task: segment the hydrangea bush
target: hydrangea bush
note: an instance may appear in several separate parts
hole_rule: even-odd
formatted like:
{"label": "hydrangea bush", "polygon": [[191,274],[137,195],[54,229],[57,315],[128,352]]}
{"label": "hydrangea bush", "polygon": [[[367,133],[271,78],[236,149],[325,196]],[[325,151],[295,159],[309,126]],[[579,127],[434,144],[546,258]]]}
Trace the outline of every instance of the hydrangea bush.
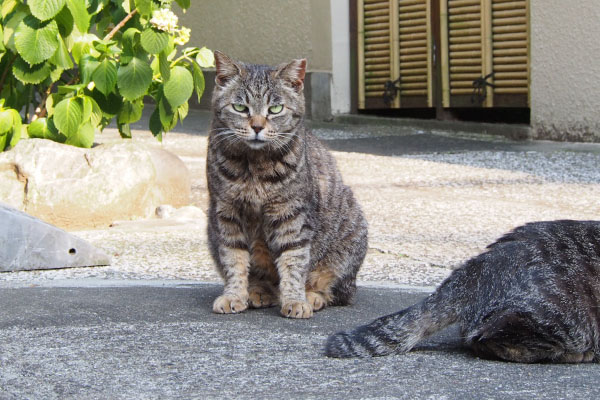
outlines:
{"label": "hydrangea bush", "polygon": [[[0,12],[0,74],[0,151],[15,145],[19,138],[23,121],[30,137],[44,138],[81,147],[91,147],[95,133],[102,130],[114,119],[122,137],[131,138],[130,125],[141,118],[145,98],[151,97],[156,106],[149,123],[149,130],[159,139],[188,114],[188,101],[195,91],[199,101],[204,89],[204,78],[201,68],[213,66],[214,60],[212,52],[206,48],[184,47],[190,38],[190,29],[178,25],[178,17],[172,12],[172,0],[22,0],[3,0]],[[185,11],[190,5],[190,0],[173,1]]]}

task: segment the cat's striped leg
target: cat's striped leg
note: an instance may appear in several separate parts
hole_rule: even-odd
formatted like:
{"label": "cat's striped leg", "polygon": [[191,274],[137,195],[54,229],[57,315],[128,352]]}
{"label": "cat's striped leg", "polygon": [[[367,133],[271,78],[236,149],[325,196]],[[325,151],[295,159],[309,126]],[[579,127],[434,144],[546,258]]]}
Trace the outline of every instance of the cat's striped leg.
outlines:
{"label": "cat's striped leg", "polygon": [[224,266],[223,271],[225,281],[223,294],[216,299],[213,304],[213,311],[216,313],[238,313],[247,309],[248,305],[248,273],[250,256],[246,249],[232,248],[225,246],[221,246],[219,253],[221,262]]}
{"label": "cat's striped leg", "polygon": [[290,244],[290,248],[282,252],[280,256],[276,259],[276,264],[280,278],[279,290],[280,289],[281,314],[286,317],[293,318],[310,318],[313,314],[313,307],[307,302],[306,295],[305,286],[307,265],[310,257],[309,244]]}
{"label": "cat's striped leg", "polygon": [[281,308],[281,314],[286,317],[293,318],[310,318],[313,314],[313,307],[307,302],[305,286],[309,267],[311,241],[313,234],[311,225],[307,220],[305,205],[299,200],[288,200],[265,207],[265,214],[266,222],[271,229],[267,237],[267,244],[275,260],[275,264],[279,278],[279,288]]}
{"label": "cat's striped leg", "polygon": [[217,259],[217,265],[220,273],[224,280],[224,293],[213,302],[213,312],[218,313],[236,313],[244,311],[248,305],[248,280],[250,264],[250,253],[239,219],[231,209],[221,208],[212,216],[209,228],[209,237],[215,245],[213,252]]}

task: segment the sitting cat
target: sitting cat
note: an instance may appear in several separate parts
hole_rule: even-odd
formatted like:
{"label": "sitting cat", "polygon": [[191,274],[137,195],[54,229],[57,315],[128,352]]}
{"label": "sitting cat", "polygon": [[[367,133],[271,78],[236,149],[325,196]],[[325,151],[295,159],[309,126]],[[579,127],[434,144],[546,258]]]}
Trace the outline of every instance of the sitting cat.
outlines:
{"label": "sitting cat", "polygon": [[349,187],[345,186],[332,156],[304,125],[305,104],[303,90],[306,60],[297,60],[275,67],[237,62],[216,50],[216,83],[212,100],[213,116],[207,155],[207,177],[209,193],[208,235],[211,254],[224,281],[224,293],[213,302],[213,311],[217,313],[239,313],[248,307],[257,308],[280,304],[283,317],[308,318],[327,305],[349,305],[356,290],[356,274],[364,259],[367,247],[367,222]]}
{"label": "sitting cat", "polygon": [[600,222],[562,220],[530,223],[517,228],[489,246],[487,251],[473,258],[456,270],[425,300],[397,313],[386,316],[348,332],[341,332],[329,337],[326,346],[326,355],[333,357],[375,356],[408,352],[422,339],[455,322],[459,323],[463,339],[478,355],[518,362],[600,362]]}

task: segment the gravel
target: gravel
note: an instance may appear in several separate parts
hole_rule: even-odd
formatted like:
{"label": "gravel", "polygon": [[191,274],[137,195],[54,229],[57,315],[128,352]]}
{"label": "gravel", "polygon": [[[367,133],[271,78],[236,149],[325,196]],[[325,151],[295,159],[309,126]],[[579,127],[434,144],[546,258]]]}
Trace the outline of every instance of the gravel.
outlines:
{"label": "gravel", "polygon": [[[600,149],[599,145],[540,142],[511,142],[503,138],[462,135],[454,135],[448,132],[423,132],[417,129],[407,128],[330,125],[322,124],[315,129],[319,135],[345,146],[345,150],[334,152],[345,182],[351,186],[369,221],[369,251],[358,277],[361,284],[435,286],[465,260],[482,251],[487,245],[507,231],[529,221],[567,218],[576,219],[598,219],[600,215]],[[38,284],[50,280],[81,279],[85,278],[146,280],[157,279],[220,282],[209,255],[204,223],[151,227],[133,224],[127,229],[109,228],[75,233],[113,255],[112,266],[0,274],[0,286]],[[206,135],[189,127],[207,127],[206,113],[196,117],[191,112],[191,121],[186,123],[190,133],[170,133],[160,145],[145,129],[134,129],[134,140],[160,146],[180,156],[190,170],[192,182],[192,204],[205,211],[207,207],[207,190],[204,170],[207,140]],[[398,156],[381,155],[379,145],[388,138]],[[108,129],[97,139],[102,142],[120,141],[116,130]],[[411,154],[403,154],[404,140],[411,145]]]}

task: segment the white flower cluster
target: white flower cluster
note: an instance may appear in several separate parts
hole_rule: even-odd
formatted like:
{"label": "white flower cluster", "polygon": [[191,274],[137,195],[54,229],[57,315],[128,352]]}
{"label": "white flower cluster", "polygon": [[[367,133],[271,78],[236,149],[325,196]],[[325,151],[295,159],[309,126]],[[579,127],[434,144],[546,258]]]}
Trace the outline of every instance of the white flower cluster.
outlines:
{"label": "white flower cluster", "polygon": [[174,40],[174,42],[178,45],[185,45],[190,39],[190,35],[191,31],[189,28],[183,27],[181,29],[177,30],[178,35]]}
{"label": "white flower cluster", "polygon": [[153,12],[150,22],[154,27],[160,30],[165,31],[170,33],[174,33],[177,27],[178,22],[178,18],[171,10],[165,9],[161,9]]}

